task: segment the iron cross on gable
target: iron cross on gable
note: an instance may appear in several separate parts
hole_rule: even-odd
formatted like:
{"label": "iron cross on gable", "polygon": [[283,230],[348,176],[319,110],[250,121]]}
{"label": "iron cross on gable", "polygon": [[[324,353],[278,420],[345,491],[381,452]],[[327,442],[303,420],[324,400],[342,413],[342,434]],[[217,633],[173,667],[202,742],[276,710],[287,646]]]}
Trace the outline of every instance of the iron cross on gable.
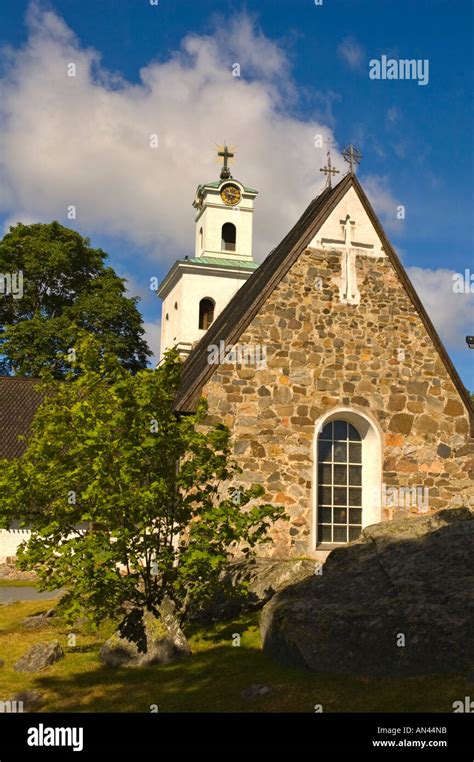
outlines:
{"label": "iron cross on gable", "polygon": [[332,175],[338,174],[339,170],[336,169],[332,166],[330,152],[328,147],[326,166],[319,170],[324,173],[327,178],[326,183],[326,187],[331,188],[332,186]]}
{"label": "iron cross on gable", "polygon": [[360,162],[362,158],[361,151],[351,144],[342,151],[342,155],[345,161],[349,163],[350,167],[350,173],[353,174],[355,173],[355,168]]}
{"label": "iron cross on gable", "polygon": [[348,213],[345,218],[339,221],[343,229],[343,240],[333,239],[321,239],[322,245],[330,245],[334,248],[341,251],[341,273],[340,296],[341,301],[352,304],[358,304],[360,301],[360,293],[357,286],[356,269],[356,259],[357,253],[372,251],[374,248],[373,244],[365,244],[352,240],[352,235],[355,228],[355,221],[351,219]]}

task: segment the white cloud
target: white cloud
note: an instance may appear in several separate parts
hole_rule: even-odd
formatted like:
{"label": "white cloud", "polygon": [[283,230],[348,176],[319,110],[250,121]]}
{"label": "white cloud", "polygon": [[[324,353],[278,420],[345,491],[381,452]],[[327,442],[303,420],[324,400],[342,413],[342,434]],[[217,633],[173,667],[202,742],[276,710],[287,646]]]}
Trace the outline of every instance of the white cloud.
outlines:
{"label": "white cloud", "polygon": [[474,294],[468,290],[464,293],[454,293],[453,288],[453,277],[457,273],[448,269],[441,269],[432,270],[419,267],[408,267],[407,272],[441,338],[453,351],[465,349],[465,336],[472,333],[472,323],[474,312]]}
{"label": "white cloud", "polygon": [[[151,245],[156,260],[167,266],[179,255],[192,254],[194,237],[193,198],[197,184],[218,178],[218,166],[213,157],[214,145],[225,140],[238,146],[233,175],[260,191],[255,204],[254,240],[256,257],[261,260],[289,229],[324,183],[319,171],[326,149],[315,147],[314,134],[333,139],[331,130],[323,124],[290,116],[286,106],[296,98],[285,50],[261,34],[253,21],[244,15],[226,20],[225,27],[217,27],[213,36],[187,35],[180,48],[162,62],[152,61],[140,71],[141,82],[132,84],[103,69],[98,52],[81,46],[73,33],[55,13],[42,11],[33,3],[28,14],[28,41],[22,49],[9,51],[9,66],[0,86],[0,208],[11,219],[21,210],[27,210],[28,218],[45,220],[58,218],[90,235],[97,233],[124,236],[137,245]],[[77,222],[65,219],[68,205],[77,206]],[[232,77],[232,64],[241,66],[241,78]],[[158,134],[159,147],[150,148],[151,134]],[[67,76],[67,65],[75,63],[76,77]],[[336,168],[347,170],[341,158],[334,155]]]}
{"label": "white cloud", "polygon": [[355,70],[361,68],[364,60],[364,48],[352,37],[347,37],[342,40],[337,49],[337,52],[350,68]]}

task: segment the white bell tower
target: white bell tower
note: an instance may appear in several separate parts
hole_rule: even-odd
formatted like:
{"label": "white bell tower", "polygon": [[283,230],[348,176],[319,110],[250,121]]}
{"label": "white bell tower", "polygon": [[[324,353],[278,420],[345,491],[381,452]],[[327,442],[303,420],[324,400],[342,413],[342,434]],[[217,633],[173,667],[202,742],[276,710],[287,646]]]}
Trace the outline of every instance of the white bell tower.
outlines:
{"label": "white bell tower", "polygon": [[232,177],[228,164],[234,154],[225,145],[217,155],[224,158],[219,180],[198,186],[193,204],[196,211],[195,223],[196,227],[194,257],[177,260],[162,282],[157,292],[162,300],[161,343],[161,358],[166,350],[174,346],[184,355],[188,355],[194,344],[202,338],[208,328],[241,286],[258,266],[252,257],[252,237],[253,203],[258,191],[247,187]]}

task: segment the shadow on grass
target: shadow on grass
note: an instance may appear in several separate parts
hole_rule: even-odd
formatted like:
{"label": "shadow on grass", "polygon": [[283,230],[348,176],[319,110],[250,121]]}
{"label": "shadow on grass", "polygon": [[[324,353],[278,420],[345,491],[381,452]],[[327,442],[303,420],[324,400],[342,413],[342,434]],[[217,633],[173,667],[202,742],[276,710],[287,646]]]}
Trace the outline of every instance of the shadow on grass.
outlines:
{"label": "shadow on grass", "polygon": [[[85,672],[77,665],[67,675],[59,673],[39,676],[35,679],[35,688],[48,692],[47,711],[106,712],[151,712],[150,705],[157,705],[160,712],[314,712],[316,704],[322,704],[324,712],[452,712],[452,702],[470,694],[468,682],[460,676],[436,675],[412,678],[371,677],[358,675],[334,675],[310,673],[276,664],[256,648],[221,645],[195,654],[173,664],[144,668],[114,669],[101,666],[99,662],[84,662]],[[271,686],[273,693],[250,700],[241,698],[242,691],[257,682]]]}
{"label": "shadow on grass", "polygon": [[240,696],[240,692],[253,682],[263,681],[269,676],[263,674],[261,653],[256,649],[241,649],[222,645],[192,655],[170,665],[160,665],[144,668],[122,668],[118,669],[102,666],[97,658],[97,665],[86,672],[75,671],[65,675],[45,675],[36,677],[35,688],[49,692],[48,711],[112,711],[149,712],[151,704],[158,704],[160,712],[179,711],[248,711],[248,705]]}
{"label": "shadow on grass", "polygon": [[254,612],[243,615],[238,619],[224,621],[212,624],[208,629],[204,630],[202,625],[193,623],[185,628],[186,637],[190,638],[197,635],[202,642],[209,643],[221,643],[226,641],[231,642],[235,633],[241,635],[252,627],[258,628],[258,615]]}

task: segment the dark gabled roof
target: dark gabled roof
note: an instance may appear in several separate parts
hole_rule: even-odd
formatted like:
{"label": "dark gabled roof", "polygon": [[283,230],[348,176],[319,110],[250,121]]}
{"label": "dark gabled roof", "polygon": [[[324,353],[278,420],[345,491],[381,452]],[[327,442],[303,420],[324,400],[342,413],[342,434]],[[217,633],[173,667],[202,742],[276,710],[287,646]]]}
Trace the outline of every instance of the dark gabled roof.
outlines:
{"label": "dark gabled roof", "polygon": [[41,403],[45,394],[38,389],[38,379],[17,376],[15,377],[0,377],[0,458],[7,458],[11,459],[20,456],[25,449],[26,443],[18,439],[19,436],[27,434],[37,409]]}
{"label": "dark gabled roof", "polygon": [[355,176],[348,174],[333,188],[328,188],[312,201],[291,230],[260,266],[241,287],[214,322],[199,343],[190,354],[183,367],[182,382],[175,401],[176,412],[193,412],[201,395],[202,388],[219,364],[208,364],[208,345],[218,345],[222,340],[226,346],[235,344],[270,295],[314,237],[322,225],[350,187],[353,186],[381,241],[383,247],[436,348],[454,385],[459,393],[471,418],[471,426],[474,427],[474,411],[469,395],[460,378],[401,262],[389,241],[361,185]]}

